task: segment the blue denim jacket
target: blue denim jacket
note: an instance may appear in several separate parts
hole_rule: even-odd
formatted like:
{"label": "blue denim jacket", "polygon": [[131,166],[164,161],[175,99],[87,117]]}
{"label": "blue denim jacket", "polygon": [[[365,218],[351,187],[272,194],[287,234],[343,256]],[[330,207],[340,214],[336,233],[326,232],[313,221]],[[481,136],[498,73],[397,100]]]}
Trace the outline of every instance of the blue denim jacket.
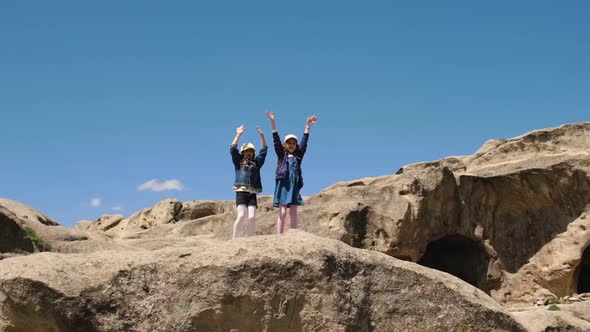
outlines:
{"label": "blue denim jacket", "polygon": [[[279,162],[277,163],[276,174],[276,180],[284,179],[288,177],[289,169],[288,171],[287,152],[284,150],[282,142],[279,136],[278,132],[273,132],[273,140],[275,151],[277,155]],[[301,164],[307,148],[307,144],[309,137],[309,133],[304,133],[301,140],[293,154],[295,156],[299,166],[299,188],[303,187],[303,179],[301,169]]]}
{"label": "blue denim jacket", "polygon": [[230,152],[235,170],[235,179],[233,189],[236,190],[244,190],[257,193],[262,192],[262,187],[260,174],[260,170],[263,165],[264,164],[268,148],[267,146],[262,146],[258,154],[251,160],[242,159],[242,156],[237,148],[237,144],[232,144],[230,147]]}

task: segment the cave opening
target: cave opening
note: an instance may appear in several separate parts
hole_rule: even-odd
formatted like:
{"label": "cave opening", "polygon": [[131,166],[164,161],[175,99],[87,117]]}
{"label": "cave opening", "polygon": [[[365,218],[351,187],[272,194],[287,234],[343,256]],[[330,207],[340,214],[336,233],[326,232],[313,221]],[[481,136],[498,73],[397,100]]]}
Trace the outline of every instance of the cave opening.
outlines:
{"label": "cave opening", "polygon": [[480,242],[461,235],[450,235],[438,240],[433,241],[428,245],[425,253],[417,263],[421,265],[451,274],[476,287],[488,293],[491,287],[487,282],[487,273],[489,262],[489,258]]}
{"label": "cave opening", "polygon": [[578,294],[585,293],[590,293],[590,247],[587,247],[583,253],[582,258],[580,264],[578,268],[578,279],[577,292]]}

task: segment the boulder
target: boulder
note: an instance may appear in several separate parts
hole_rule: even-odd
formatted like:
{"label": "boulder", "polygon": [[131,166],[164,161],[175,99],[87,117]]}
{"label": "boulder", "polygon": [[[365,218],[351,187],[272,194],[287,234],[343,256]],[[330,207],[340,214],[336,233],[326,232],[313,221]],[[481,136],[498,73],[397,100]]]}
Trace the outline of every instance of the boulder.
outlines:
{"label": "boulder", "polygon": [[111,215],[105,214],[100,217],[94,222],[89,225],[86,229],[88,231],[100,231],[104,232],[117,226],[121,221],[125,219],[125,217],[119,214],[115,215]]}
{"label": "boulder", "polygon": [[139,226],[140,228],[145,229],[149,228],[155,225],[173,223],[177,221],[177,215],[182,209],[182,203],[175,199],[168,198],[157,203],[155,206],[138,212],[129,217],[127,225]]}
{"label": "boulder", "polygon": [[16,218],[21,220],[31,226],[38,223],[43,225],[50,226],[59,226],[59,224],[55,221],[41,212],[27,205],[20,202],[4,198],[0,198],[0,206],[4,207],[7,210],[14,214]]}
{"label": "boulder", "polygon": [[176,221],[186,221],[199,219],[210,216],[214,215],[223,214],[229,212],[233,212],[235,209],[235,202],[231,201],[217,201],[199,200],[182,202],[182,208],[176,216]]}
{"label": "boulder", "polygon": [[69,253],[92,252],[98,250],[114,249],[122,247],[105,236],[99,235],[77,228],[73,229],[61,226],[55,221],[41,212],[25,204],[10,199],[0,199],[0,252],[16,254],[21,254],[45,251],[51,251]]}
{"label": "boulder", "polygon": [[590,301],[571,304],[562,304],[551,306],[545,306],[538,308],[521,310],[513,312],[515,319],[523,325],[529,332],[563,331],[576,332],[590,331]]}
{"label": "boulder", "polygon": [[229,241],[204,238],[190,247],[170,245],[164,249],[73,254],[46,253],[0,260],[0,331],[128,331],[132,330],[167,331],[439,331],[526,331],[506,311],[484,293],[450,275],[396,259],[374,251],[355,249],[339,241],[326,239],[300,231],[291,231],[282,236],[261,236]]}

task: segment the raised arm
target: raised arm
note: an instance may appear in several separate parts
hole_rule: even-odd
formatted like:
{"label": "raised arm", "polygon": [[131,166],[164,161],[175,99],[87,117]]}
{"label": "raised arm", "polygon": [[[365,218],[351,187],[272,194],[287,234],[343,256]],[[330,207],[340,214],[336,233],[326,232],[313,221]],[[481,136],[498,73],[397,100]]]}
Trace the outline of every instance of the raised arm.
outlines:
{"label": "raised arm", "polygon": [[264,164],[268,148],[267,145],[264,134],[261,129],[258,126],[256,127],[261,139],[261,148],[259,152],[256,157],[257,163],[258,163],[258,167],[262,167],[263,163]]}
{"label": "raised arm", "polygon": [[307,134],[309,134],[310,127],[314,124],[317,123],[317,117],[316,115],[312,115],[307,118],[306,125],[304,133]]}
{"label": "raised arm", "polygon": [[276,129],[275,119],[274,112],[266,112],[266,114],[270,120],[271,121],[271,125],[273,138],[273,142],[274,148],[278,158],[280,159],[284,156],[284,151],[282,143],[278,133]]}
{"label": "raised arm", "polygon": [[307,118],[306,124],[303,137],[302,138],[300,144],[300,149],[302,157],[305,153],[307,148],[307,144],[309,136],[309,132],[312,125],[316,123],[317,123],[317,117],[316,115],[312,115]]}
{"label": "raised arm", "polygon": [[244,133],[245,129],[244,125],[242,125],[236,129],[236,135],[233,140],[231,144],[232,145],[237,145],[242,134]]}
{"label": "raised arm", "polygon": [[239,166],[240,161],[241,157],[240,153],[238,152],[237,145],[241,136],[244,132],[245,130],[244,125],[242,125],[236,129],[236,135],[233,140],[230,146],[230,152],[234,166],[238,168]]}
{"label": "raised arm", "polygon": [[273,133],[277,131],[276,129],[275,120],[274,112],[266,112],[267,117],[269,118],[271,122],[271,126],[272,130]]}
{"label": "raised arm", "polygon": [[265,141],[265,136],[262,130],[257,126],[256,128],[260,136],[261,140],[261,147],[263,147],[267,146],[266,139]]}

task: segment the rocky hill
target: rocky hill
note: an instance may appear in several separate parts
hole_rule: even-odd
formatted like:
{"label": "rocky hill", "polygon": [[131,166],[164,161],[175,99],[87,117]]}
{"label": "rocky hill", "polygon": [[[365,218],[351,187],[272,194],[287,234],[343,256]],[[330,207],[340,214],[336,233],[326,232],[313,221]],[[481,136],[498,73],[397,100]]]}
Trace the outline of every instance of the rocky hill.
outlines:
{"label": "rocky hill", "polygon": [[[512,139],[487,141],[476,154],[408,165],[390,175],[338,183],[307,199],[299,211],[301,229],[282,236],[274,235],[277,212],[271,205],[271,197],[259,197],[257,237],[228,241],[235,216],[233,201],[180,201],[170,198],[130,216],[106,215],[95,221],[82,221],[73,229],[65,228],[33,208],[10,200],[0,198],[0,259],[0,310],[0,324],[6,331],[54,329],[58,331],[83,330],[112,331],[142,330],[201,331],[276,331],[322,330],[377,331],[465,331],[570,329],[576,331],[590,330],[589,306],[584,293],[590,292],[590,142],[590,122],[534,131]],[[560,311],[546,311],[549,304],[557,305]]]}

